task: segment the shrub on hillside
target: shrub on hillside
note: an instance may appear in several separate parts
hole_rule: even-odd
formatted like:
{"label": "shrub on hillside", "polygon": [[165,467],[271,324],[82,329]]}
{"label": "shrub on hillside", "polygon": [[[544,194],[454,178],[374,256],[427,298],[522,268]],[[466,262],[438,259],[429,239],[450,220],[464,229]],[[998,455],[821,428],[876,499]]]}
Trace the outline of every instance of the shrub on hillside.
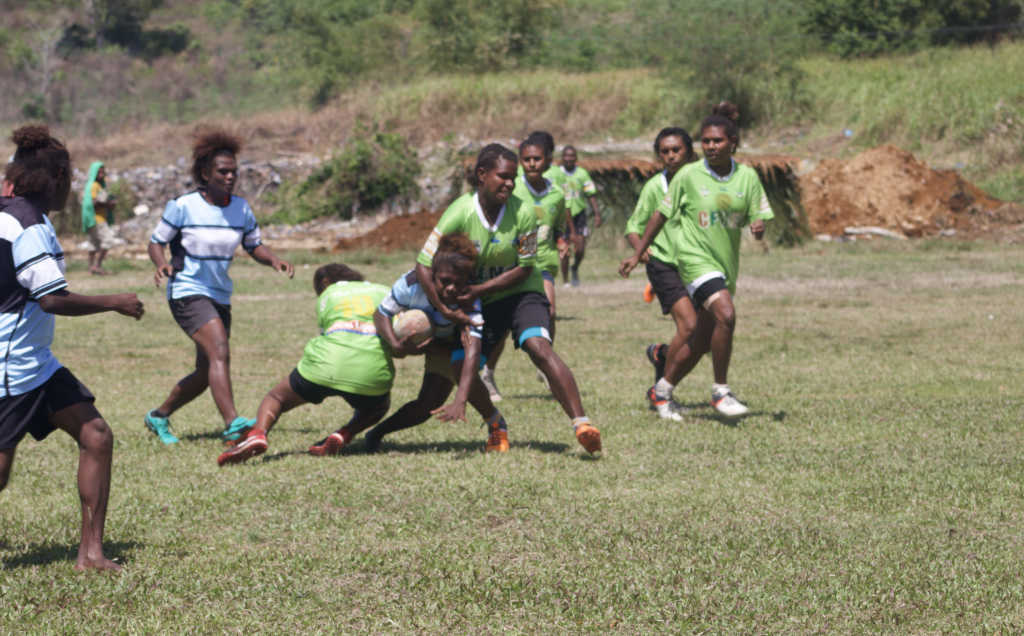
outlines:
{"label": "shrub on hillside", "polygon": [[385,133],[374,129],[355,138],[336,156],[326,162],[301,185],[296,192],[301,215],[306,218],[322,216],[338,216],[349,219],[355,211],[377,209],[387,201],[396,197],[408,199],[418,195],[419,189],[416,180],[421,170],[415,151],[410,149],[404,136],[394,133]]}
{"label": "shrub on hillside", "polygon": [[973,0],[966,2],[941,2],[934,0],[809,0],[803,26],[809,33],[820,36],[833,51],[844,57],[878,54],[898,50],[914,50],[930,43],[967,43],[998,34],[999,29],[986,29],[982,27],[1014,24],[1021,18],[1021,4],[1019,0]]}

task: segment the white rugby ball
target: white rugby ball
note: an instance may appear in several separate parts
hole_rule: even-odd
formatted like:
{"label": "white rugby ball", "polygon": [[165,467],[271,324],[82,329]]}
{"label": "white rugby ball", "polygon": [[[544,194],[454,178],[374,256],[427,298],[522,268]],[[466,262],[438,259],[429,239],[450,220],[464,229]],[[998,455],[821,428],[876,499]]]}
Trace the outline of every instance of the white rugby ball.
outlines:
{"label": "white rugby ball", "polygon": [[412,335],[412,342],[419,343],[424,341],[434,335],[434,326],[431,320],[427,314],[421,310],[413,309],[400,313],[393,318],[393,328],[398,339],[403,339]]}

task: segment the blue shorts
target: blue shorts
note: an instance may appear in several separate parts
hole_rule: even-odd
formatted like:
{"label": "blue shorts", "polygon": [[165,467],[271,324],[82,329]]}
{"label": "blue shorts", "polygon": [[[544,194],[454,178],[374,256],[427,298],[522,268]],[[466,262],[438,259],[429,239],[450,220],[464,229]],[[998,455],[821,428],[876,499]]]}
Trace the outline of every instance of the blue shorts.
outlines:
{"label": "blue shorts", "polygon": [[555,279],[552,273],[545,269],[541,271],[543,280],[548,281],[554,283]]}

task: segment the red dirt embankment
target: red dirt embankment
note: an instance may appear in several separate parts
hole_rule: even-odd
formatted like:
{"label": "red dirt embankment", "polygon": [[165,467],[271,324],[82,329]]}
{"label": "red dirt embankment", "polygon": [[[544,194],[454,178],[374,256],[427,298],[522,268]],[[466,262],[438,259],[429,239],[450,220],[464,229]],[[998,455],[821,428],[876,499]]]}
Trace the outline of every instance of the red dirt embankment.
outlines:
{"label": "red dirt embankment", "polygon": [[335,251],[342,251],[356,249],[378,250],[389,253],[399,249],[422,247],[430,233],[439,221],[443,211],[427,212],[409,215],[392,217],[362,237],[354,238],[344,238],[338,241],[335,247]]}
{"label": "red dirt embankment", "polygon": [[802,201],[813,232],[819,234],[842,235],[847,227],[877,226],[913,237],[934,235],[944,230],[955,230],[957,235],[982,233],[1024,222],[1024,207],[995,199],[962,178],[953,170],[933,170],[909,153],[889,144],[865,151],[850,161],[825,159],[808,175],[801,178]]}

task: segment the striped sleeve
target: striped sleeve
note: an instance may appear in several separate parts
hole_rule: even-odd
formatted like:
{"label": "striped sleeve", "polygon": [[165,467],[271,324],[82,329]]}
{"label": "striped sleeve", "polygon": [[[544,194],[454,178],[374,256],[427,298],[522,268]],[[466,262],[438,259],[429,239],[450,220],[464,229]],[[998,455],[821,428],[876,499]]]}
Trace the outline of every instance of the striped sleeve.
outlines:
{"label": "striped sleeve", "polygon": [[164,212],[151,238],[151,242],[163,245],[170,243],[180,232],[184,222],[183,215],[183,211],[175,199],[168,202]]}
{"label": "striped sleeve", "polygon": [[57,260],[58,254],[55,254],[56,239],[46,224],[37,224],[25,229],[15,240],[12,245],[12,253],[16,277],[20,285],[28,290],[30,298],[37,299],[47,294],[68,287],[67,282]]}
{"label": "striped sleeve", "polygon": [[245,216],[245,224],[242,245],[247,252],[252,253],[261,243],[261,232],[258,223],[250,206],[246,203],[244,210]]}

